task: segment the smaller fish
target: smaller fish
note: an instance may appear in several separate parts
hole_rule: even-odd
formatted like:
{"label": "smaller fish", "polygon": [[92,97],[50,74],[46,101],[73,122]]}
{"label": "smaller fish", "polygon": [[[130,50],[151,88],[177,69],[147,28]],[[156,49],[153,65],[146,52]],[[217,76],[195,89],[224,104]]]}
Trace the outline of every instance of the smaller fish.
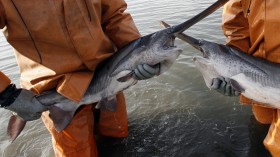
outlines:
{"label": "smaller fish", "polygon": [[[228,46],[211,42],[204,40],[199,40],[182,33],[177,35],[177,37],[186,42],[202,53],[202,56],[196,56],[192,59],[196,65],[198,69],[202,74],[205,82],[208,88],[212,86],[213,79],[219,76],[230,78],[230,83],[232,87],[243,95],[250,99],[267,107],[277,108],[280,109],[280,64],[276,63],[270,62],[261,58],[254,57],[241,51]],[[166,23],[162,21],[162,25],[166,27],[171,27]]]}

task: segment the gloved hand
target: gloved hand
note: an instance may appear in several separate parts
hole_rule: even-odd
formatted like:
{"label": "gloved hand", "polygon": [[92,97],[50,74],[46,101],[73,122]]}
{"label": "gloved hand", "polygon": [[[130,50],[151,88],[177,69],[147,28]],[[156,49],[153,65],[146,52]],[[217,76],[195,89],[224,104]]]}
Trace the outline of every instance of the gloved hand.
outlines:
{"label": "gloved hand", "polygon": [[41,117],[41,113],[47,110],[49,108],[48,107],[43,105],[36,99],[35,94],[34,95],[31,91],[24,89],[20,89],[16,88],[14,84],[10,84],[1,94],[0,92],[0,101],[1,107],[5,107],[4,108],[14,112],[20,117],[26,121],[29,121],[38,119]]}
{"label": "gloved hand", "polygon": [[151,78],[156,75],[159,75],[160,73],[160,63],[159,63],[155,65],[154,65],[142,64],[138,65],[136,69],[135,68],[134,73],[133,75],[134,79],[139,80],[143,80]]}
{"label": "gloved hand", "polygon": [[225,78],[221,76],[218,77],[213,79],[213,80],[212,84],[210,88],[213,89],[226,96],[239,96],[240,94],[241,93],[233,89],[230,83],[230,79],[229,78]]}

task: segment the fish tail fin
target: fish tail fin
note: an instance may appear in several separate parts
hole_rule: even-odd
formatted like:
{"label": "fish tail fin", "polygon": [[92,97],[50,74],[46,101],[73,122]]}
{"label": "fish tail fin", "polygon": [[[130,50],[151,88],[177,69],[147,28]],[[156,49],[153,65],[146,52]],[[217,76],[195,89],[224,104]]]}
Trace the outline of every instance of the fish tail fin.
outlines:
{"label": "fish tail fin", "polygon": [[9,141],[12,142],[15,140],[22,131],[24,128],[26,124],[26,121],[19,117],[15,115],[12,115],[9,120],[7,131],[7,133],[9,137]]}
{"label": "fish tail fin", "polygon": [[72,120],[76,111],[77,110],[70,111],[66,111],[54,105],[52,105],[49,110],[50,112],[50,117],[53,121],[55,129],[58,132],[60,132],[66,128]]}

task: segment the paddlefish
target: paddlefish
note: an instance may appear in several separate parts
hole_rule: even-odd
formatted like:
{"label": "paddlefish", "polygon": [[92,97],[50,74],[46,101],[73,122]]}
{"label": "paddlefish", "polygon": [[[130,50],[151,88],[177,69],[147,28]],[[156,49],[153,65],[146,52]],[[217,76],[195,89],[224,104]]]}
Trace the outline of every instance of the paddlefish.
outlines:
{"label": "paddlefish", "polygon": [[[201,52],[202,56],[196,56],[192,58],[198,70],[201,72],[207,87],[210,88],[212,84],[214,78],[221,76],[229,78],[230,80],[229,82],[233,89],[250,99],[254,102],[263,104],[264,106],[274,108],[280,108],[280,64],[278,63],[270,62],[262,58],[258,58],[241,51],[238,49],[229,46],[208,41],[194,38],[183,33],[177,35],[177,37],[186,42]],[[165,27],[170,27],[168,24],[162,21],[162,25]]]}
{"label": "paddlefish", "polygon": [[[71,121],[76,111],[81,105],[97,103],[101,110],[102,109],[116,110],[116,99],[115,95],[119,92],[124,90],[135,84],[138,81],[133,78],[134,70],[138,65],[143,64],[153,65],[160,64],[160,70],[159,75],[168,70],[182,52],[182,50],[174,45],[175,35],[184,31],[225,4],[229,0],[219,0],[203,11],[192,18],[184,22],[173,27],[164,29],[142,37],[130,43],[116,52],[107,60],[98,66],[94,73],[94,76],[87,89],[81,101],[77,103],[66,98],[54,90],[48,91],[37,96],[36,99],[44,105],[47,106],[50,113],[50,117],[53,121],[56,130],[59,132],[66,128]],[[10,118],[8,129],[8,134],[11,141],[15,140],[25,126],[26,122],[19,117],[15,115]]]}

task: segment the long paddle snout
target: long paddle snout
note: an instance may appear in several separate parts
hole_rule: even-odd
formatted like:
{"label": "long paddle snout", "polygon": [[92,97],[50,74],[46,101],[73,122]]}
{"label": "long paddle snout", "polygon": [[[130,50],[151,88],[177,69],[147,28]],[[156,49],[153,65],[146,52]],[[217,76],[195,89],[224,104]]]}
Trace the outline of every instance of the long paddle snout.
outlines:
{"label": "long paddle snout", "polygon": [[184,22],[173,27],[170,33],[175,34],[179,34],[183,32],[194,24],[198,22],[209,15],[214,12],[221,7],[230,0],[219,0],[217,1],[206,9],[192,18]]}

